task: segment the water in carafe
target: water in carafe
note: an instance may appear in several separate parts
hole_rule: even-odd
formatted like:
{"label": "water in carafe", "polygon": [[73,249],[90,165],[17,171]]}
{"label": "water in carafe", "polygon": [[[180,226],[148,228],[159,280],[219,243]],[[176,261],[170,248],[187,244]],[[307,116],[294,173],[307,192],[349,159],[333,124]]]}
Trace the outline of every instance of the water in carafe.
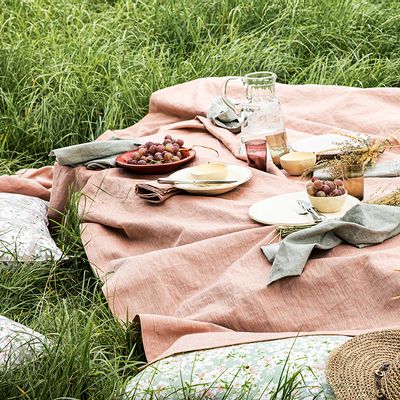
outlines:
{"label": "water in carafe", "polygon": [[[269,72],[257,72],[248,74],[241,78],[246,90],[246,100],[242,105],[241,110],[243,122],[241,133],[241,144],[239,152],[241,155],[245,155],[245,143],[250,140],[263,139],[267,141],[269,151],[273,161],[276,165],[280,166],[280,156],[288,152],[288,145],[285,131],[283,113],[279,102],[275,95],[275,90],[276,74]],[[226,90],[227,82],[232,78],[226,80],[224,98],[226,98]],[[227,103],[229,106],[229,100],[227,99]]]}

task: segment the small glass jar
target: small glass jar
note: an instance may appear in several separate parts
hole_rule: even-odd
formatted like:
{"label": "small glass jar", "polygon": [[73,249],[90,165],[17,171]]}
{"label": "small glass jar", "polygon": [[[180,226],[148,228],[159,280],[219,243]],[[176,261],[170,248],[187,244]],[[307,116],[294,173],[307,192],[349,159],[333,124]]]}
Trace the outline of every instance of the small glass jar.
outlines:
{"label": "small glass jar", "polygon": [[263,139],[250,139],[245,141],[245,145],[248,165],[251,167],[264,171],[266,171],[267,167],[266,154],[266,141]]}
{"label": "small glass jar", "polygon": [[364,197],[364,164],[353,164],[343,163],[342,166],[343,178],[344,188],[347,190],[348,194],[355,197],[361,201]]}
{"label": "small glass jar", "polygon": [[286,133],[283,129],[283,131],[277,133],[266,135],[265,138],[268,145],[269,151],[273,162],[276,166],[281,167],[280,158],[282,155],[289,153],[289,149],[287,137]]}

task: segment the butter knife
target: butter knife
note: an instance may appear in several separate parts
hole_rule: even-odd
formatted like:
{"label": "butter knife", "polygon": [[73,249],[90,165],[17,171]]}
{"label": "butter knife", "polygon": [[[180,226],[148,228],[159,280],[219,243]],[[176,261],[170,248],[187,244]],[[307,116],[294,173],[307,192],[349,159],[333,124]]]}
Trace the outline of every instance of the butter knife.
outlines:
{"label": "butter knife", "polygon": [[157,180],[158,183],[163,184],[191,184],[196,185],[207,184],[214,185],[229,184],[236,183],[239,181],[235,180],[177,180],[165,178],[161,178]]}

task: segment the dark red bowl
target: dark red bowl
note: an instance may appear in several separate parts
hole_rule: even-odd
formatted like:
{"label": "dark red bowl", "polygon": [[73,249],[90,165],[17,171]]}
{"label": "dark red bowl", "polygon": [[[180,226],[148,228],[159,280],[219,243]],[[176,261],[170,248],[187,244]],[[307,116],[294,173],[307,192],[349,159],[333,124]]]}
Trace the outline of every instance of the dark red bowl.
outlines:
{"label": "dark red bowl", "polygon": [[132,151],[127,152],[120,155],[116,157],[116,163],[118,166],[130,169],[130,170],[139,174],[163,174],[174,170],[178,168],[182,165],[194,159],[196,155],[195,151],[191,149],[182,148],[180,150],[183,156],[181,160],[169,163],[155,164],[138,165],[130,164],[127,162],[132,156],[132,154],[138,151],[137,149]]}

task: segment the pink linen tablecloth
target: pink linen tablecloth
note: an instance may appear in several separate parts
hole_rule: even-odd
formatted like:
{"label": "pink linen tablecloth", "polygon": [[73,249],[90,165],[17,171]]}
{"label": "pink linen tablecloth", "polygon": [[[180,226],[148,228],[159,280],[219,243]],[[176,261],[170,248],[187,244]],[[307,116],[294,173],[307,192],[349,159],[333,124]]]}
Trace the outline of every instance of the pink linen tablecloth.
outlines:
{"label": "pink linen tablecloth", "polygon": [[[133,195],[136,183],[153,181],[157,176],[139,176],[120,168],[97,172],[55,165],[51,193],[51,206],[58,210],[64,207],[70,185],[84,194],[80,204],[83,242],[93,270],[104,282],[103,290],[113,313],[123,321],[136,319],[140,322],[145,352],[148,362],[177,352],[292,336],[299,332],[310,333],[354,334],[369,330],[400,326],[400,301],[391,299],[400,293],[400,273],[393,270],[400,265],[398,260],[400,237],[393,238],[380,245],[360,249],[344,244],[325,252],[314,252],[300,277],[282,279],[267,288],[267,280],[271,267],[259,248],[275,237],[274,227],[258,224],[249,218],[248,209],[253,203],[271,196],[304,189],[305,183],[297,179],[290,179],[273,165],[269,165],[269,173],[253,170],[253,179],[231,192],[216,197],[177,195],[158,206],[147,203]],[[369,134],[374,137],[400,133],[400,88],[361,89],[333,86],[303,85],[277,85],[277,95],[283,106],[289,141],[313,135],[340,132]],[[187,145],[201,144],[218,150],[221,160],[234,164],[246,165],[238,156],[239,138],[228,131],[214,126],[204,117],[211,100],[221,92],[223,78],[205,78],[161,90],[151,96],[149,114],[141,121],[127,129],[105,133],[100,140],[116,135],[129,138],[147,136],[151,139],[162,139],[167,133],[184,139]],[[400,184],[400,178],[369,178],[366,182],[367,195],[390,184],[393,189]],[[198,155],[192,165],[216,158],[212,151],[197,147]],[[388,159],[398,157],[399,150],[393,149],[382,157]]]}

